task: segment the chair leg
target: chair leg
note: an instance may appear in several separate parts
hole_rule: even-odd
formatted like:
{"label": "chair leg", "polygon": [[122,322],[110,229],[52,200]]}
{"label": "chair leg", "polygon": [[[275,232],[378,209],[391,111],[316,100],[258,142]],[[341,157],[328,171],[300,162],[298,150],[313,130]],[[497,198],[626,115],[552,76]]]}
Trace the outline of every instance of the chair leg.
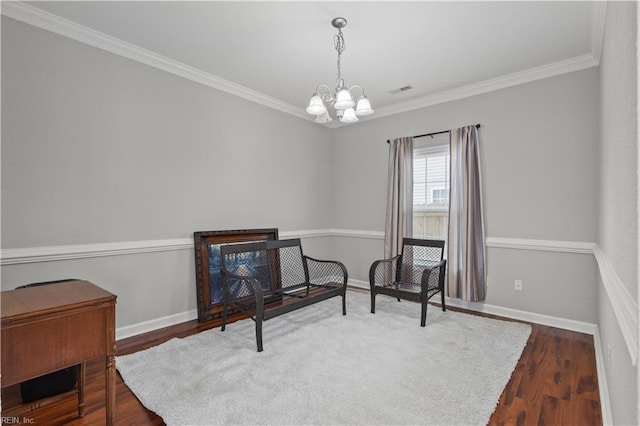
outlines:
{"label": "chair leg", "polygon": [[371,313],[374,314],[375,314],[375,295],[376,297],[375,291],[372,290],[370,293],[371,299]]}
{"label": "chair leg", "polygon": [[342,305],[343,315],[346,315],[346,294],[342,294]]}
{"label": "chair leg", "polygon": [[442,289],[441,294],[442,310],[443,312],[446,311],[445,298],[444,289],[443,291]]}
{"label": "chair leg", "polygon": [[428,300],[426,300],[426,299],[421,302],[422,307],[421,312],[421,327],[425,327],[426,323],[426,319]]}
{"label": "chair leg", "polygon": [[399,302],[402,300],[399,298],[397,298],[397,301]]}

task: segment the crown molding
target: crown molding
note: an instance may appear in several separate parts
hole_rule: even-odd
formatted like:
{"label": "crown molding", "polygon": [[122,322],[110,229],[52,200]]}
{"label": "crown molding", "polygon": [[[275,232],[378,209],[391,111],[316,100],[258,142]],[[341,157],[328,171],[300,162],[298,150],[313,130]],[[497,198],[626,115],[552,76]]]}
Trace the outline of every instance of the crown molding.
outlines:
{"label": "crown molding", "polygon": [[[1,14],[28,24],[78,41],[196,82],[282,112],[313,122],[313,118],[301,108],[187,65],[68,20],[19,1],[2,1]],[[599,65],[604,25],[605,2],[593,2],[590,42],[593,54],[588,54],[492,79],[441,92],[376,109],[376,115],[361,119],[363,122],[473,96],[566,73],[578,71]],[[346,124],[337,121],[319,125],[331,128],[339,128]]]}
{"label": "crown molding", "polygon": [[230,81],[179,62],[79,24],[29,5],[19,1],[2,2],[1,14],[25,23],[115,54],[150,66],[207,86],[291,115],[308,120],[308,115],[300,108]]}
{"label": "crown molding", "polygon": [[534,68],[487,80],[446,91],[376,109],[376,118],[380,118],[461,99],[490,92],[563,74],[578,71],[597,66],[598,62],[594,56],[589,54],[576,57]]}
{"label": "crown molding", "polygon": [[590,45],[593,56],[599,65],[602,50],[604,35],[606,8],[607,1],[592,1],[591,24]]}

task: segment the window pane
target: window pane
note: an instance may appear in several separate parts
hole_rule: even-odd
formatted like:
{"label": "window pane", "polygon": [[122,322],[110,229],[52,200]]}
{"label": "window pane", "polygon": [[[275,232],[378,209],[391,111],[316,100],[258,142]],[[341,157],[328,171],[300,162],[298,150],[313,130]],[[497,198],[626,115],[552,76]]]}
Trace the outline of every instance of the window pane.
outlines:
{"label": "window pane", "polygon": [[449,146],[448,144],[424,148],[414,149],[414,181],[413,222],[414,238],[429,238],[446,239],[448,228],[448,216],[450,181],[450,165]]}

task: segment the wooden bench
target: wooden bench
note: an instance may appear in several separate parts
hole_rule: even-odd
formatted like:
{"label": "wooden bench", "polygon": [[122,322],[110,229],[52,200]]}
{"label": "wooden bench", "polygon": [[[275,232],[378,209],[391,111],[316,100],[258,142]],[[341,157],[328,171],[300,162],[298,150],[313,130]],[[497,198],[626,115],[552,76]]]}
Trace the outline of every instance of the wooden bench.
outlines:
{"label": "wooden bench", "polygon": [[264,241],[242,244],[230,244],[221,246],[223,289],[223,306],[222,331],[225,330],[228,312],[232,308],[236,308],[255,321],[257,348],[258,352],[263,351],[262,336],[262,322],[297,309],[337,296],[342,296],[342,313],[346,316],[346,306],[347,270],[341,262],[314,259],[303,255],[300,239]]}

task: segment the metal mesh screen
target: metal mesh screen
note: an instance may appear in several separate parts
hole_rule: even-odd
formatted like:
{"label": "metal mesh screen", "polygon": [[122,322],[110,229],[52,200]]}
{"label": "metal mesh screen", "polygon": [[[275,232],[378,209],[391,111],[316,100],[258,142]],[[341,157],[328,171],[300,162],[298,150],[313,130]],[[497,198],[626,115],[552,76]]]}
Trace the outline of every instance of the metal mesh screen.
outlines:
{"label": "metal mesh screen", "polygon": [[[272,284],[267,251],[264,250],[229,253],[223,256],[223,264],[230,273],[243,276],[256,278],[261,287],[266,291],[270,289]],[[253,287],[249,281],[236,278],[228,277],[227,282],[230,297],[236,299],[254,295]]]}
{"label": "metal mesh screen", "polygon": [[336,287],[344,285],[345,276],[343,271],[337,263],[333,262],[320,261],[309,258],[307,258],[307,265],[309,272],[309,281],[311,284]]}
{"label": "metal mesh screen", "polygon": [[[409,283],[420,284],[422,279],[423,270],[427,267],[432,267],[436,265],[441,261],[443,254],[442,248],[437,247],[414,245],[405,245],[403,250],[402,263],[401,281]],[[435,269],[430,275],[429,280],[429,287],[433,286],[437,287],[438,274],[439,270]]]}
{"label": "metal mesh screen", "polygon": [[392,284],[396,279],[397,264],[399,264],[395,258],[394,260],[387,260],[382,262],[378,264],[375,270],[374,277],[374,281],[375,285],[382,286],[388,286]]}
{"label": "metal mesh screen", "polygon": [[279,276],[281,287],[284,289],[299,285],[305,283],[305,276],[300,246],[292,246],[288,247],[282,247],[274,250],[269,254],[272,256],[278,256],[274,259],[278,261],[273,263],[279,266]]}

